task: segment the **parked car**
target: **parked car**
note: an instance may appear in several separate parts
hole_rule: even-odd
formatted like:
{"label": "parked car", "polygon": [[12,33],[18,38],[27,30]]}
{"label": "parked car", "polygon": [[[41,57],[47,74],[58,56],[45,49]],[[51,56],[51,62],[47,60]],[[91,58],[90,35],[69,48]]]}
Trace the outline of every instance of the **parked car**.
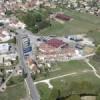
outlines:
{"label": "parked car", "polygon": [[37,41],[41,41],[41,39],[39,38],[37,38]]}

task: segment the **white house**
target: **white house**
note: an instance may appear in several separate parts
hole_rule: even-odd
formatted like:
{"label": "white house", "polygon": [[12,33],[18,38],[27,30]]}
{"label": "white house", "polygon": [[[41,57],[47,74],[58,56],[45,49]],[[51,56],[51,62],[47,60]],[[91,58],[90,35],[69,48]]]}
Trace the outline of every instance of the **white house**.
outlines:
{"label": "white house", "polygon": [[7,18],[5,19],[0,19],[0,22],[5,24],[10,22],[11,21]]}
{"label": "white house", "polygon": [[12,53],[10,54],[1,54],[0,57],[0,64],[4,64],[6,66],[11,66],[12,65],[11,60],[16,61],[17,53]]}
{"label": "white house", "polygon": [[13,23],[13,22],[8,25],[11,27],[16,29],[20,28],[23,29],[27,26],[25,24],[19,21],[17,23]]}
{"label": "white house", "polygon": [[5,31],[1,31],[0,36],[0,41],[3,42],[7,41],[11,39],[11,35],[8,33],[10,32],[8,32],[4,30]]}
{"label": "white house", "polygon": [[9,50],[9,44],[7,43],[4,43],[0,44],[0,54],[5,53],[7,53]]}

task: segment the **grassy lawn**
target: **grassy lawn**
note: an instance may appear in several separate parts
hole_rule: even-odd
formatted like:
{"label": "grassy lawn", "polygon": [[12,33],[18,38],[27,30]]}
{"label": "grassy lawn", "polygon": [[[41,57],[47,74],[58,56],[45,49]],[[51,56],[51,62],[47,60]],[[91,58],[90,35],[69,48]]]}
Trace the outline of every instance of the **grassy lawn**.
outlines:
{"label": "grassy lawn", "polygon": [[3,93],[0,93],[0,100],[21,100],[21,98],[24,98],[26,94],[25,90],[26,92],[24,85],[24,83],[21,83],[14,86],[6,88],[8,89]]}
{"label": "grassy lawn", "polygon": [[10,86],[18,84],[24,82],[24,78],[21,76],[13,76],[15,77],[11,77],[9,81],[7,82],[7,86]]}
{"label": "grassy lawn", "polygon": [[44,74],[41,74],[37,76],[37,80],[35,81],[40,80],[41,80],[49,78],[58,76],[71,73],[76,72],[78,72],[89,69],[91,70],[87,64],[82,61],[70,61],[68,62],[56,62],[56,63],[52,65],[52,71],[50,72],[49,73],[47,77],[44,76]]}
{"label": "grassy lawn", "polygon": [[[55,35],[53,34],[58,35],[62,35],[73,34],[86,33],[92,30],[100,29],[100,17],[95,16],[87,14],[85,14],[74,11],[66,9],[63,9],[63,13],[64,11],[66,15],[71,16],[74,20],[64,23],[66,24],[61,24],[57,22],[53,21],[51,21],[52,25],[53,26],[44,29],[39,32],[38,34],[45,35],[53,35],[51,34]],[[100,36],[98,33],[92,33],[93,34],[89,34],[89,35],[94,36],[94,34],[96,35],[96,34]]]}
{"label": "grassy lawn", "polygon": [[[93,73],[86,73],[88,74],[83,74],[71,76],[68,76],[60,79],[52,80],[51,83],[55,88],[63,90],[61,89],[67,89],[67,85],[68,87],[70,83],[71,85],[71,82],[79,82],[86,81],[90,82],[95,86],[96,86],[98,89],[100,85],[100,81],[96,76],[95,77]],[[50,98],[51,91],[47,86],[46,84],[41,83],[37,85],[37,87],[39,91],[41,96],[41,100],[48,100],[49,96]]]}
{"label": "grassy lawn", "polygon": [[92,38],[99,44],[100,44],[100,30],[96,30],[98,31],[95,30],[91,32],[87,32],[89,33],[87,35]]}
{"label": "grassy lawn", "polygon": [[38,84],[37,87],[41,97],[41,100],[50,100],[48,99],[51,92],[51,91],[46,84],[40,83],[42,84]]}
{"label": "grassy lawn", "polygon": [[70,84],[71,82],[75,82],[88,81],[97,86],[100,86],[100,79],[97,78],[94,74],[90,72],[91,73],[81,74],[70,76],[65,77],[60,79],[52,80],[51,83],[54,87],[59,88],[63,88],[61,87],[65,88],[63,86],[66,84]]}

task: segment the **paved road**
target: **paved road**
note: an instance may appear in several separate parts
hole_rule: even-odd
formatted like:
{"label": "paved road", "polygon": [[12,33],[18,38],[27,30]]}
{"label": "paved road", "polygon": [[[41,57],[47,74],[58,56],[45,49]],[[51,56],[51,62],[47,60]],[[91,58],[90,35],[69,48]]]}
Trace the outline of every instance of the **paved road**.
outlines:
{"label": "paved road", "polygon": [[[27,73],[27,78],[25,79],[25,81],[27,85],[27,88],[28,88],[30,97],[30,95],[32,100],[40,100],[40,96],[33,82],[32,78],[31,78],[31,74],[29,68],[27,66],[26,62],[25,63],[24,54],[23,55],[22,38],[21,38],[23,34],[22,34],[23,32],[21,33],[21,31],[16,32],[18,33],[17,36],[16,35],[17,43],[18,43],[19,51],[18,51],[20,56],[19,57],[20,64],[25,73]],[[19,32],[19,33],[18,32]],[[25,35],[25,34],[24,34]]]}

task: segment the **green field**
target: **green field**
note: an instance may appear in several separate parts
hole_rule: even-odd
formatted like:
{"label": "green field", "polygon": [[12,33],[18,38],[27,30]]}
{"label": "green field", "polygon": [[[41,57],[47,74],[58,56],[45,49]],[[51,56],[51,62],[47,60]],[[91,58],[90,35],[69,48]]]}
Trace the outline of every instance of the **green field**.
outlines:
{"label": "green field", "polygon": [[0,100],[19,100],[25,97],[26,93],[25,90],[26,92],[24,85],[24,83],[22,83],[15,85],[7,88],[7,89],[4,93],[0,93]]}
{"label": "green field", "polygon": [[39,84],[38,83],[37,87],[41,97],[41,100],[50,100],[47,98],[49,98],[51,91],[46,84],[41,84],[43,83]]}
{"label": "green field", "polygon": [[[74,34],[87,33],[89,32],[89,36],[90,36],[98,38],[99,35],[99,41],[100,39],[100,17],[95,16],[87,14],[81,13],[67,9],[63,9],[63,12],[65,12],[65,14],[72,17],[73,19],[74,20],[64,23],[66,24],[61,24],[57,22],[56,22],[53,20],[51,20],[52,26],[44,29],[39,32],[38,34],[43,35],[55,35],[53,34],[58,35],[63,35]],[[90,34],[91,32],[90,31],[95,31],[91,33],[93,34]],[[57,9],[58,11],[60,10],[58,9]]]}
{"label": "green field", "polygon": [[47,74],[49,75],[45,77],[43,73],[38,75],[37,76],[36,82],[38,80],[41,80],[49,78],[58,76],[71,73],[76,72],[80,72],[84,70],[91,70],[87,64],[85,62],[81,61],[71,61],[67,62],[57,62],[50,66],[52,66],[51,70],[53,70]]}
{"label": "green field", "polygon": [[60,79],[52,80],[51,83],[54,87],[58,88],[62,88],[64,85],[65,84],[70,84],[71,82],[75,82],[88,81],[95,85],[100,86],[100,79],[97,78],[94,74],[95,73],[89,72],[85,74],[81,74],[70,76],[65,77]]}
{"label": "green field", "polygon": [[[95,76],[94,75],[93,73],[86,73],[88,74],[83,74],[71,76],[68,76],[60,79],[52,80],[51,83],[54,87],[54,88],[64,90],[62,89],[67,89],[70,83],[71,85],[71,82],[80,82],[85,81],[90,82],[97,88],[99,88],[100,84],[100,80]],[[50,100],[48,99],[51,95],[51,89],[49,89],[47,85],[42,83],[41,83],[37,85],[37,87],[41,96],[41,100]]]}

